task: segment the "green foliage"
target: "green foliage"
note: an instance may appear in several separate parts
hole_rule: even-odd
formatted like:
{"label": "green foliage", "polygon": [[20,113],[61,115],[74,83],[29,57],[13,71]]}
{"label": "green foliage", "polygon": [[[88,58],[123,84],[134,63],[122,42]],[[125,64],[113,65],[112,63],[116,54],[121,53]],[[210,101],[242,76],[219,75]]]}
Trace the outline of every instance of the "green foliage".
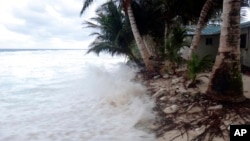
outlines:
{"label": "green foliage", "polygon": [[82,15],[87,8],[93,3],[93,0],[85,0],[85,3],[84,1],[83,6],[80,12],[80,15]]}
{"label": "green foliage", "polygon": [[203,57],[202,58],[197,55],[198,54],[193,54],[191,59],[187,62],[188,74],[189,80],[190,78],[193,84],[196,80],[198,72],[199,73],[203,71],[209,67],[211,67],[212,63],[211,56],[209,55],[207,55]]}
{"label": "green foliage", "polygon": [[95,41],[92,42],[89,47],[88,53],[93,52],[99,55],[99,53],[104,52],[108,53],[112,55],[125,55],[129,57],[132,61],[138,62],[136,57],[133,54],[131,48],[131,44],[134,40],[133,36],[128,19],[124,14],[113,1],[110,1],[105,3],[97,9],[96,14],[97,12],[97,16],[93,18],[91,22],[86,22],[87,27],[96,29],[99,31],[97,32],[93,32],[91,35],[97,36],[96,37]]}
{"label": "green foliage", "polygon": [[179,63],[181,61],[181,57],[180,50],[184,45],[184,39],[186,36],[186,29],[177,27],[175,28],[174,28],[168,37],[167,40],[165,47],[165,58],[171,62],[175,63]]}
{"label": "green foliage", "polygon": [[[183,40],[185,37],[185,31],[181,31],[184,29],[179,29],[175,25],[185,25],[191,22],[193,23],[197,21],[201,10],[206,0],[193,1],[187,0],[177,1],[179,0],[158,0],[154,1],[150,0],[109,0],[97,10],[97,17],[91,19],[95,22],[86,22],[88,25],[88,27],[98,29],[98,31],[91,34],[97,36],[96,40],[90,45],[89,52],[94,52],[98,54],[101,52],[107,52],[113,55],[118,55],[123,54],[127,55],[130,59],[134,60],[138,60],[137,55],[133,55],[138,51],[134,45],[131,45],[134,40],[133,36],[127,15],[126,7],[130,4],[132,8],[135,18],[137,26],[141,35],[150,35],[154,43],[154,53],[155,60],[163,61],[168,60],[174,64],[173,66],[175,66],[182,60],[179,52],[181,48],[184,44]],[[83,6],[80,13],[82,15],[85,10],[91,5],[93,4],[94,0],[83,0]],[[221,5],[219,4],[215,4],[213,10],[220,9]],[[212,15],[213,11],[208,15]],[[180,20],[177,23],[176,19]]]}

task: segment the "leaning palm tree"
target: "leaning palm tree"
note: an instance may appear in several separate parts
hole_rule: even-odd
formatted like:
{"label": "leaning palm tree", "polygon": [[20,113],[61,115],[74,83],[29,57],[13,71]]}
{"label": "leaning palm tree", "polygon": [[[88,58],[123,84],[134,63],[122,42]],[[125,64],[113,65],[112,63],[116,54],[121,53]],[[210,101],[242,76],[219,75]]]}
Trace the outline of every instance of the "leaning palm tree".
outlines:
{"label": "leaning palm tree", "polygon": [[211,74],[208,86],[207,93],[209,95],[215,99],[223,101],[236,102],[240,102],[245,100],[243,93],[243,85],[242,78],[240,70],[240,4],[241,0],[224,0],[223,5],[222,20],[222,24],[220,38],[220,42],[218,52],[215,63],[213,67],[212,74]]}
{"label": "leaning palm tree", "polygon": [[133,41],[133,37],[132,32],[129,26],[129,22],[126,17],[113,1],[109,1],[98,8],[96,12],[97,12],[97,17],[92,18],[92,19],[91,23],[90,21],[86,22],[87,26],[87,27],[97,29],[98,31],[91,34],[97,36],[95,40],[90,44],[90,48],[87,53],[93,52],[99,55],[99,53],[104,52],[106,52],[112,55],[124,55],[128,56],[131,60],[139,64],[139,62],[132,52],[130,46]]}
{"label": "leaning palm tree", "polygon": [[154,66],[151,60],[150,59],[150,54],[147,49],[145,43],[144,44],[143,39],[139,32],[135,19],[133,11],[131,5],[130,0],[124,0],[125,4],[124,6],[128,14],[128,15],[130,22],[131,27],[136,43],[141,56],[143,60],[145,65],[148,72],[152,72],[156,71],[154,70]]}
{"label": "leaning palm tree", "polygon": [[201,32],[206,23],[205,21],[207,17],[208,12],[211,8],[213,5],[213,1],[215,0],[206,0],[206,1],[201,11],[197,25],[192,41],[189,52],[188,57],[189,61],[192,58],[194,51],[198,46],[200,40]]}
{"label": "leaning palm tree", "polygon": [[[147,49],[145,44],[144,43],[140,34],[137,26],[136,23],[133,11],[131,5],[131,0],[119,0],[120,4],[122,5],[125,12],[128,15],[131,27],[136,43],[141,56],[145,65],[147,71],[150,72],[154,72],[154,68],[153,63],[150,59],[150,55]],[[80,13],[82,15],[85,10],[93,3],[93,0],[85,0],[84,4],[83,5],[82,9]]]}
{"label": "leaning palm tree", "polygon": [[[191,59],[194,52],[198,47],[200,40],[201,32],[204,27],[206,24],[206,22],[211,15],[208,14],[212,12],[212,13],[214,12],[217,17],[217,19],[219,15],[220,17],[222,4],[223,1],[221,0],[206,0],[205,4],[204,4],[202,9],[200,13],[199,19],[195,30],[194,37],[193,37],[189,52],[188,57],[188,59]],[[249,0],[240,0],[241,2],[241,7],[248,6],[249,6],[248,1]]]}
{"label": "leaning palm tree", "polygon": [[[162,52],[167,44],[167,40],[168,36],[171,32],[172,28],[174,28],[177,24],[181,23],[180,24],[184,25],[192,21],[192,22],[197,21],[197,18],[200,14],[202,7],[206,1],[207,0],[201,0],[197,1],[193,0],[184,0],[180,1],[176,0],[162,0],[158,1],[148,0],[135,0],[137,1],[132,3],[133,9],[135,13],[136,21],[139,28],[141,34],[145,34],[145,30],[146,34],[150,34],[153,38],[155,42],[154,42],[159,52]],[[204,24],[207,17],[210,17],[211,13],[211,12],[208,13],[205,13],[209,16],[203,16],[204,18]],[[138,3],[138,4],[140,8],[134,8],[134,3]],[[146,27],[146,29],[142,30],[141,31],[142,27]],[[138,17],[138,13],[144,13],[139,15],[139,19]],[[216,0],[216,4],[219,0]],[[159,57],[159,54],[156,56]],[[145,17],[144,21],[143,17]]]}

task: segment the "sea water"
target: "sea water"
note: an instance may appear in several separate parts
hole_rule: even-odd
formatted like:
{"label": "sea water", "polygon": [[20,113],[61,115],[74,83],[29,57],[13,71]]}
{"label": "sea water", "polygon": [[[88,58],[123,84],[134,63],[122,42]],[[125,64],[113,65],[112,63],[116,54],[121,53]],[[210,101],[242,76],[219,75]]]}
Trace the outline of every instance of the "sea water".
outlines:
{"label": "sea water", "polygon": [[84,50],[9,50],[5,51],[0,51],[0,141],[154,141],[154,134],[146,132],[140,128],[136,128],[137,122],[141,122],[140,126],[146,125],[153,117],[151,110],[153,105],[151,101],[147,96],[145,87],[137,82],[132,81],[135,75],[135,70],[130,68],[124,64],[124,58],[118,57],[113,58],[106,55],[99,57],[92,55],[86,55]]}

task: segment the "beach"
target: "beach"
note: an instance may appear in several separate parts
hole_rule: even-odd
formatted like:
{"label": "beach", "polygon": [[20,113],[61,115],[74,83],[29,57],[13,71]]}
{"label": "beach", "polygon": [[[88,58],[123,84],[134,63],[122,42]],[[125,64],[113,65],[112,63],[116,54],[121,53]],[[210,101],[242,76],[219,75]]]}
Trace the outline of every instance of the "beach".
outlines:
{"label": "beach", "polygon": [[[182,76],[172,75],[166,75],[160,78],[156,78],[145,82],[148,87],[148,89],[152,94],[152,98],[155,99],[156,105],[155,112],[156,110],[156,119],[158,120],[152,128],[156,130],[156,135],[160,137],[158,137],[158,141],[167,141],[171,140],[176,141],[185,141],[190,140],[205,132],[206,126],[210,126],[205,124],[205,122],[212,120],[211,121],[211,127],[214,121],[218,123],[219,127],[223,132],[224,138],[218,137],[213,138],[213,141],[220,141],[229,140],[229,126],[232,124],[247,124],[239,117],[225,105],[215,101],[210,103],[210,99],[206,97],[205,93],[206,91],[209,79],[209,73],[201,73],[198,77],[199,82],[195,88],[189,88],[185,87],[186,83]],[[250,98],[250,76],[243,74],[244,94],[247,98]],[[228,114],[228,117],[220,119],[215,119],[221,115],[219,114]],[[208,135],[202,139],[203,140],[208,140]],[[213,114],[216,115],[215,118],[212,116]],[[229,112],[223,113],[224,110]],[[211,128],[212,131],[216,129]],[[202,126],[202,121],[204,124]],[[234,107],[237,109],[237,106]],[[188,126],[185,128],[183,127]]]}

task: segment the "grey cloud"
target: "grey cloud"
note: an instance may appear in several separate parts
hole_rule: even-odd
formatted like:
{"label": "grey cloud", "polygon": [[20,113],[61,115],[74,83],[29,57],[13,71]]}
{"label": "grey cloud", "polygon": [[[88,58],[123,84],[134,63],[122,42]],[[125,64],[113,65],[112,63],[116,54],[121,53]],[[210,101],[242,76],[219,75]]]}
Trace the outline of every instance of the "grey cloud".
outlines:
{"label": "grey cloud", "polygon": [[[44,40],[55,37],[61,38],[63,40],[67,39],[72,40],[76,40],[81,41],[86,39],[87,37],[88,39],[92,38],[87,36],[93,31],[86,29],[82,30],[81,25],[82,20],[79,16],[79,14],[80,8],[68,8],[71,7],[66,5],[60,4],[60,2],[55,0],[52,4],[51,0],[46,3],[46,1],[43,1],[39,3],[34,3],[34,0],[33,3],[29,3],[27,7],[21,9],[21,8],[13,10],[13,14],[17,19],[21,19],[25,21],[23,25],[19,25],[14,23],[6,25],[7,28],[15,32],[20,32],[18,33],[29,35],[36,38],[40,38]],[[55,8],[54,10],[58,12],[64,20],[59,20],[51,15],[46,10],[46,5],[50,5]],[[58,10],[55,6],[59,7]]]}

